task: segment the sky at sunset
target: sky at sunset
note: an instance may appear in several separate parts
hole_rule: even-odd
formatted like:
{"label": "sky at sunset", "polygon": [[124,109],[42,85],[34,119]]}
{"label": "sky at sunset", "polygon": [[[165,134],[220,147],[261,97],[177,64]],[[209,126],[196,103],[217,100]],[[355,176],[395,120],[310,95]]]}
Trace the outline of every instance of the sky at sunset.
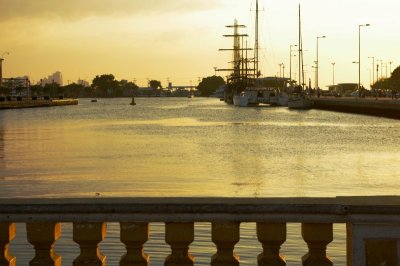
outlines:
{"label": "sky at sunset", "polygon": [[[225,26],[238,19],[239,23],[248,25],[249,42],[254,43],[254,16],[255,0],[68,0],[0,0],[0,53],[8,51],[3,64],[3,78],[28,75],[33,82],[57,71],[62,71],[65,84],[81,78],[91,81],[95,75],[112,73],[119,79],[136,80],[139,86],[145,86],[148,79],[158,79],[165,86],[168,79],[177,85],[197,84],[198,78],[214,75],[214,65],[225,69],[232,56],[226,52],[218,52],[218,48],[228,48],[232,46],[231,40],[221,36],[231,33]],[[384,62],[383,74],[390,71],[390,60],[393,71],[400,63],[400,0],[301,0],[260,0],[260,11],[261,69],[265,76],[279,75],[279,63],[285,63],[285,75],[289,77],[289,46],[298,42],[298,4],[301,2],[303,26],[303,41],[306,75],[314,80],[312,65],[316,58],[316,36],[326,35],[326,39],[319,39],[320,87],[331,84],[333,71],[331,62],[335,62],[335,82],[358,82],[358,65],[351,62],[358,61],[358,25],[369,23],[370,27],[361,27],[361,67],[362,83],[368,87],[371,80],[372,56]],[[293,60],[293,77],[297,75],[296,56]]]}

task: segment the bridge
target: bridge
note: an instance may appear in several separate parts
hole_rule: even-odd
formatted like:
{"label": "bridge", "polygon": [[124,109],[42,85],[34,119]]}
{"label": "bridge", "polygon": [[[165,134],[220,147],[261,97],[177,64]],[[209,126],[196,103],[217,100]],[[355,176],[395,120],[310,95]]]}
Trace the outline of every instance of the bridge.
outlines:
{"label": "bridge", "polygon": [[333,265],[326,250],[333,239],[333,223],[346,224],[347,228],[347,266],[368,265],[399,265],[400,217],[400,196],[383,197],[292,198],[110,198],[22,199],[0,199],[0,266],[16,266],[16,258],[9,252],[9,246],[16,234],[16,223],[26,223],[27,239],[34,247],[35,254],[29,265],[61,265],[61,257],[55,253],[54,245],[61,235],[61,223],[73,223],[73,239],[80,247],[80,253],[73,262],[73,266],[96,265],[106,265],[106,256],[99,251],[99,244],[106,236],[106,222],[120,222],[120,240],[126,245],[126,253],[120,258],[120,265],[149,265],[151,256],[143,251],[143,246],[149,239],[149,223],[156,222],[165,223],[165,240],[171,249],[170,255],[165,258],[165,265],[194,265],[195,258],[189,253],[190,245],[194,240],[194,224],[200,222],[210,223],[212,240],[216,247],[216,252],[210,259],[210,266],[240,265],[239,254],[234,254],[234,248],[240,239],[240,222],[250,222],[256,224],[257,237],[263,250],[258,256],[258,265],[268,266],[277,265],[286,265],[284,254],[280,254],[280,248],[287,238],[286,228],[288,223],[301,223],[301,235],[309,250],[302,258],[297,258],[306,266]]}

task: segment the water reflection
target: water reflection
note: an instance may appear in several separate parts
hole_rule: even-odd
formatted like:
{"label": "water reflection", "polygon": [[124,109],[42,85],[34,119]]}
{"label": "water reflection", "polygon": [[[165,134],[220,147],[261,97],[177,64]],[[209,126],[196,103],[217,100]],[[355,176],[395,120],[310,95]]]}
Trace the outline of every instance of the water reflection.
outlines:
{"label": "water reflection", "polygon": [[[400,156],[400,121],[374,117],[318,111],[292,112],[284,108],[235,108],[213,99],[150,99],[138,98],[136,107],[132,109],[127,99],[104,99],[95,105],[83,98],[78,106],[63,108],[49,108],[0,112],[0,197],[94,197],[98,192],[102,197],[157,196],[215,196],[266,197],[364,195],[399,195]],[[242,239],[238,246],[239,253],[244,254],[241,265],[254,265],[256,256],[261,251],[254,235],[254,223],[242,224]],[[209,265],[209,256],[216,250],[210,241],[209,224],[201,224],[196,227],[196,239],[192,251],[199,256],[199,265]],[[298,225],[288,225],[288,240],[282,247],[290,265],[296,265],[305,251]],[[164,242],[163,225],[155,224],[151,232],[153,241],[145,248],[155,253],[154,264],[160,266],[170,249]],[[337,265],[345,264],[345,226],[335,225],[335,243],[328,247]],[[109,237],[102,247],[114,250],[108,254],[119,254],[114,247],[118,242],[118,225],[110,225]],[[76,246],[65,245],[66,261],[71,261],[77,256]],[[26,237],[19,235],[17,240],[19,251],[26,250]],[[66,240],[71,241],[70,224],[65,226]],[[20,258],[27,261],[33,256],[25,252]],[[112,265],[118,262],[118,256],[111,257]]]}
{"label": "water reflection", "polygon": [[399,181],[394,177],[399,175],[400,143],[394,141],[400,134],[400,124],[397,120],[314,110],[303,112],[292,112],[284,108],[236,108],[212,99],[140,99],[136,108],[130,108],[124,99],[104,99],[97,106],[83,100],[80,105],[70,108],[33,109],[28,111],[2,113],[0,132],[1,177],[8,176],[0,188],[0,196],[92,196],[97,192],[105,196],[237,196],[243,197],[367,195],[376,194],[399,194],[395,188]]}

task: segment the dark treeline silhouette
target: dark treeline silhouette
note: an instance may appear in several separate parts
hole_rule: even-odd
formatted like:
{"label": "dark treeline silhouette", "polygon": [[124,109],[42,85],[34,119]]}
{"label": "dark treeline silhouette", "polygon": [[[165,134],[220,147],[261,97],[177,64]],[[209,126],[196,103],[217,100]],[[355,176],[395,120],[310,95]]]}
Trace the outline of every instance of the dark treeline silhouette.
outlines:
{"label": "dark treeline silhouette", "polygon": [[[70,98],[93,97],[124,97],[141,96],[146,97],[171,96],[184,97],[191,93],[193,93],[183,87],[178,89],[164,88],[159,80],[150,80],[147,88],[140,88],[133,82],[125,80],[116,80],[114,74],[102,74],[95,77],[90,85],[86,87],[83,83],[74,83],[63,86],[53,82],[45,85],[30,85],[30,96],[48,96],[52,98],[63,97]],[[216,76],[211,76],[202,79],[198,86],[196,95],[209,96],[215,92],[220,86],[226,84],[222,77]],[[3,95],[17,95],[28,96],[26,86],[22,87],[13,87],[3,86]]]}
{"label": "dark treeline silhouette", "polygon": [[382,97],[387,96],[397,97],[397,95],[400,91],[400,66],[398,66],[392,73],[390,77],[386,78],[382,78],[376,81],[371,87],[376,93],[378,97]]}
{"label": "dark treeline silhouette", "polygon": [[214,93],[215,93],[218,88],[223,85],[225,85],[225,82],[223,78],[219,76],[214,76],[216,75],[208,77],[202,79],[197,88],[197,89],[201,94],[203,96],[209,96]]}

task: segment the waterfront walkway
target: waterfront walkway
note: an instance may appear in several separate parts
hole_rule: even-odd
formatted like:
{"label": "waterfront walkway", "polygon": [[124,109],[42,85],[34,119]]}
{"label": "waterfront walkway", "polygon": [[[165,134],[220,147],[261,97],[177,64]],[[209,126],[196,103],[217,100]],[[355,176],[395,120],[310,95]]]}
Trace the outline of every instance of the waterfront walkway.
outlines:
{"label": "waterfront walkway", "polygon": [[400,99],[382,98],[366,98],[344,97],[312,97],[311,99],[313,102],[313,108],[317,109],[326,110],[340,111],[352,113],[357,113],[373,115],[379,115],[392,117],[396,118],[400,118]]}

